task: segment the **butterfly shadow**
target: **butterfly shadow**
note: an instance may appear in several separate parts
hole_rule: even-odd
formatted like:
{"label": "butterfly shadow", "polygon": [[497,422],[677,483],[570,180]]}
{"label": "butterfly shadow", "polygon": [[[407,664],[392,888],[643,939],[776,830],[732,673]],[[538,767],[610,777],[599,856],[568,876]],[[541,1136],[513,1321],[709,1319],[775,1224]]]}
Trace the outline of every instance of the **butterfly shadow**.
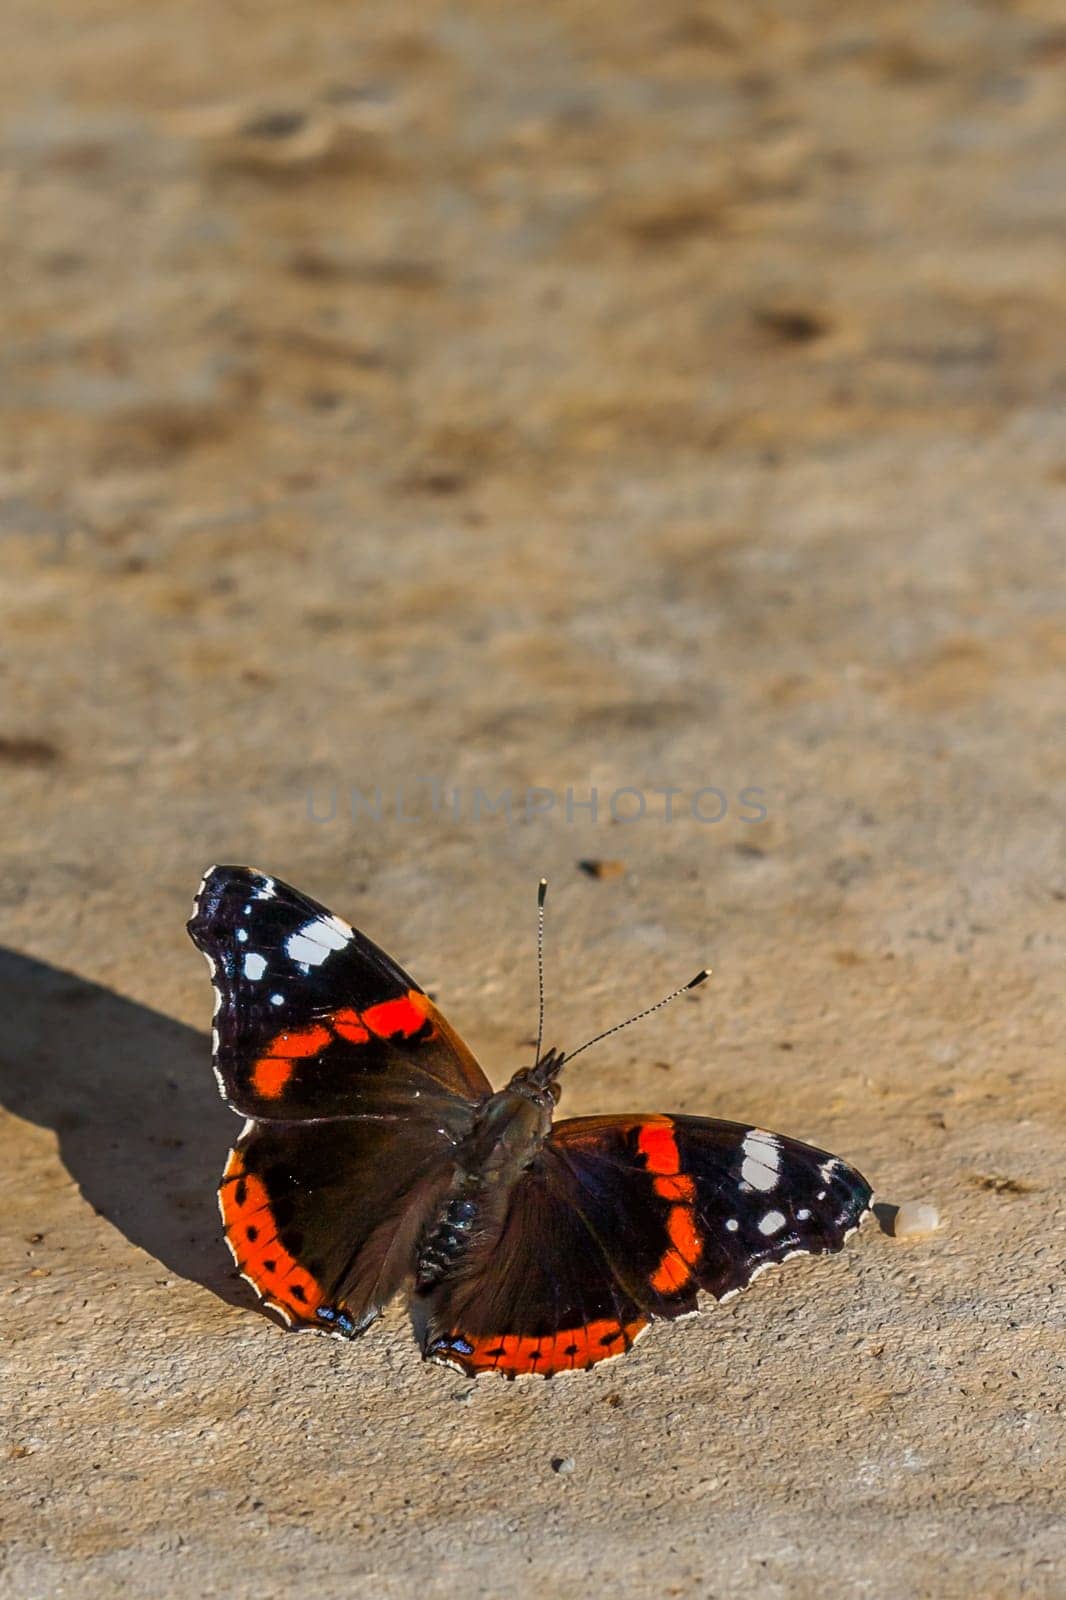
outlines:
{"label": "butterfly shadow", "polygon": [[210,1049],[205,1035],[72,973],[0,948],[0,1102],[17,1116],[55,1131],[62,1160],[86,1201],[132,1243],[158,1260],[171,1273],[202,1284],[229,1304],[248,1306],[252,1300],[234,1272],[221,1239],[216,1193],[221,1166],[239,1125],[221,1102],[209,1067]]}

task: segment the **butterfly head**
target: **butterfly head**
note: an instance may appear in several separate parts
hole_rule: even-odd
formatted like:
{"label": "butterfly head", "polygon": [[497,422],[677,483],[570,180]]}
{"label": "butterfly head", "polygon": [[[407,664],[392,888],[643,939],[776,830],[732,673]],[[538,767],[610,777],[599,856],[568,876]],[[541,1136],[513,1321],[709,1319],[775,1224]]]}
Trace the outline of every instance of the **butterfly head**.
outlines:
{"label": "butterfly head", "polygon": [[510,1087],[517,1089],[521,1093],[529,1093],[535,1098],[546,1097],[553,1108],[558,1102],[562,1091],[557,1078],[565,1058],[561,1051],[551,1048],[538,1058],[533,1067],[521,1069],[512,1078]]}

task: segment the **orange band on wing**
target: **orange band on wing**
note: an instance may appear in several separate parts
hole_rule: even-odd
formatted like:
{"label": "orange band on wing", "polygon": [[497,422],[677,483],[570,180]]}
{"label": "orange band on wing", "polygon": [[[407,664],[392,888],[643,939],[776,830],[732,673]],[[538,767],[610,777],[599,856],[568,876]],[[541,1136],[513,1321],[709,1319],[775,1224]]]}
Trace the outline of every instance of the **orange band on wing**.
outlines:
{"label": "orange band on wing", "polygon": [[638,1150],[644,1157],[647,1170],[653,1174],[676,1175],[680,1170],[680,1159],[672,1122],[667,1117],[660,1122],[649,1121],[641,1125],[637,1143]]}
{"label": "orange band on wing", "polygon": [[337,1036],[351,1043],[360,1044],[366,1043],[370,1036],[368,1028],[364,1025],[356,1011],[350,1008],[345,1008],[334,1013],[331,1018],[331,1025]]}
{"label": "orange band on wing", "polygon": [[685,1205],[674,1205],[667,1216],[667,1230],[673,1246],[685,1262],[692,1266],[698,1261],[702,1253],[702,1243],[696,1227],[694,1209]]}
{"label": "orange band on wing", "polygon": [[269,1056],[257,1060],[252,1069],[252,1086],[256,1093],[267,1099],[273,1099],[280,1096],[293,1074],[295,1064],[291,1059]]}
{"label": "orange band on wing", "polygon": [[662,1199],[672,1202],[664,1220],[670,1242],[649,1280],[650,1286],[659,1295],[670,1296],[689,1288],[694,1276],[692,1269],[701,1258],[703,1246],[696,1222],[694,1206],[696,1192],[694,1180],[681,1171],[681,1161],[673,1125],[669,1118],[662,1121],[649,1121],[641,1126],[637,1141],[638,1151],[644,1156],[646,1169],[652,1175],[655,1193]]}
{"label": "orange band on wing", "polygon": [[264,1053],[267,1057],[303,1058],[312,1056],[318,1053],[330,1042],[332,1035],[330,1028],[318,1024],[314,1024],[304,1029],[287,1031],[279,1034],[272,1040]]}
{"label": "orange band on wing", "polygon": [[315,1056],[331,1042],[333,1035],[329,1028],[317,1023],[304,1029],[284,1031],[271,1040],[264,1053],[253,1065],[251,1074],[252,1088],[265,1099],[278,1098],[293,1075],[295,1060]]}
{"label": "orange band on wing", "polygon": [[669,1295],[677,1293],[690,1285],[694,1276],[692,1269],[701,1258],[703,1246],[697,1227],[694,1208],[687,1204],[673,1204],[667,1214],[666,1227],[671,1243],[663,1255],[649,1281],[651,1288],[660,1294]]}
{"label": "orange band on wing", "polygon": [[679,1253],[671,1247],[664,1254],[650,1280],[650,1286],[659,1294],[670,1295],[684,1288],[690,1281],[692,1276],[687,1263]]}
{"label": "orange band on wing", "polygon": [[240,1272],[264,1299],[292,1320],[309,1320],[325,1301],[322,1289],[284,1246],[278,1236],[267,1189],[261,1179],[247,1172],[241,1151],[234,1149],[230,1153],[219,1190],[220,1206],[228,1245]]}
{"label": "orange band on wing", "polygon": [[409,1039],[421,1032],[430,1017],[432,1033],[436,1033],[432,1003],[421,991],[411,990],[406,995],[371,1007],[361,1014],[351,1008],[339,1009],[325,1020],[302,1029],[283,1031],[273,1038],[251,1069],[251,1087],[265,1100],[278,1100],[292,1078],[298,1061],[315,1057],[335,1040],[358,1045],[367,1043],[373,1037],[384,1040],[398,1035]]}
{"label": "orange band on wing", "polygon": [[549,1376],[562,1371],[584,1369],[628,1350],[647,1323],[648,1318],[640,1317],[626,1324],[606,1319],[541,1337],[512,1335],[472,1338],[457,1330],[431,1347],[429,1354],[459,1366],[469,1374],[492,1369],[510,1376],[532,1373]]}
{"label": "orange band on wing", "polygon": [[682,1174],[669,1176],[655,1177],[653,1186],[656,1194],[665,1199],[692,1203],[695,1198],[695,1184],[692,1178]]}
{"label": "orange band on wing", "polygon": [[420,1032],[431,1009],[431,1003],[425,995],[417,990],[410,990],[406,995],[370,1007],[361,1014],[362,1023],[377,1037],[385,1039],[398,1034],[408,1038]]}

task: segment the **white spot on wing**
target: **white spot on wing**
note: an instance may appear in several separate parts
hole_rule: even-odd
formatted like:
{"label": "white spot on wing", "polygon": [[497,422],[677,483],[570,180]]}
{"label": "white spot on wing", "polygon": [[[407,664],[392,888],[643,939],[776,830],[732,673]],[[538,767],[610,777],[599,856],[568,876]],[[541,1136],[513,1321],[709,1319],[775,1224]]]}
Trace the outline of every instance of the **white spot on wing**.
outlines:
{"label": "white spot on wing", "polygon": [[272,1005],[277,1006],[284,1003],[284,996],[280,993],[273,993],[269,998]]}
{"label": "white spot on wing", "polygon": [[285,945],[286,953],[293,962],[316,966],[321,964],[331,952],[342,949],[352,938],[352,930],[338,918],[330,916],[312,919],[287,938]]}
{"label": "white spot on wing", "polygon": [[779,1211],[773,1210],[766,1213],[760,1220],[758,1226],[761,1233],[768,1236],[780,1231],[785,1225],[785,1216]]}
{"label": "white spot on wing", "polygon": [[737,1232],[739,1228],[739,1224],[738,1220],[734,1218],[731,1218],[726,1221],[725,1226],[728,1231],[733,1232]]}
{"label": "white spot on wing", "polygon": [[239,942],[243,943],[247,942],[249,936],[247,930],[243,928],[238,928],[236,931],[236,938]]}
{"label": "white spot on wing", "polygon": [[243,969],[246,977],[254,981],[259,980],[263,975],[267,966],[266,958],[260,954],[254,952],[250,952],[244,956]]}
{"label": "white spot on wing", "polygon": [[779,1176],[781,1152],[780,1142],[775,1135],[760,1129],[753,1129],[745,1137],[742,1148],[744,1158],[741,1169],[741,1180],[760,1192],[768,1192],[777,1186]]}

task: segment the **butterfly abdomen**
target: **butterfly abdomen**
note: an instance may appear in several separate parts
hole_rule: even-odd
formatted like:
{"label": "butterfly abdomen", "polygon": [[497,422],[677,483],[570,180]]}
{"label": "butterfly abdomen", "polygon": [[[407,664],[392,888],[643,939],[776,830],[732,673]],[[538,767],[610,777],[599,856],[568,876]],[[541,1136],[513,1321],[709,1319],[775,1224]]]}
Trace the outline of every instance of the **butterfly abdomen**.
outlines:
{"label": "butterfly abdomen", "polygon": [[423,1292],[436,1286],[457,1264],[470,1248],[479,1208],[474,1189],[465,1187],[460,1193],[453,1195],[428,1229],[419,1250],[416,1271],[417,1288]]}
{"label": "butterfly abdomen", "polygon": [[431,1290],[469,1254],[474,1243],[500,1231],[511,1191],[533,1161],[550,1129],[552,1102],[545,1092],[526,1084],[505,1089],[483,1101],[473,1125],[457,1152],[457,1180],[450,1197],[425,1234],[417,1256],[416,1281],[419,1292]]}

